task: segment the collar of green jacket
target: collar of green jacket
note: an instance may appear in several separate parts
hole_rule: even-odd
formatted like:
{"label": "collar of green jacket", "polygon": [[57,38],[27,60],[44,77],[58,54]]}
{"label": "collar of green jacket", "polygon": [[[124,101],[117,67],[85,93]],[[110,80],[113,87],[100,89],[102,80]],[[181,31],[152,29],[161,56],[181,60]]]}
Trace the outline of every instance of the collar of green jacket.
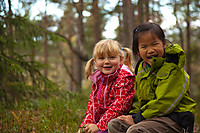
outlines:
{"label": "collar of green jacket", "polygon": [[177,44],[169,44],[165,50],[164,57],[160,58],[162,57],[153,57],[152,61],[151,70],[152,71],[161,67],[164,61],[166,61],[168,63],[173,63],[177,65],[178,65],[179,68],[181,68],[185,65],[186,57],[184,52],[182,48]]}
{"label": "collar of green jacket", "polygon": [[181,47],[177,44],[169,44],[165,50],[166,61],[168,62],[172,62],[171,61],[176,64],[177,64],[179,68],[182,68],[185,64],[186,60],[186,56],[185,53]]}

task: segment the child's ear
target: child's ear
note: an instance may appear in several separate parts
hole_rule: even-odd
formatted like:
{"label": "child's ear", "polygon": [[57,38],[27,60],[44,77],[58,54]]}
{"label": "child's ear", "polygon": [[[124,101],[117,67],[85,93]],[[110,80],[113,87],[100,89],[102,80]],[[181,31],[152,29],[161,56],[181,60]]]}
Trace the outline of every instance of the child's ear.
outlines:
{"label": "child's ear", "polygon": [[164,43],[164,50],[167,46],[167,40],[165,40]]}
{"label": "child's ear", "polygon": [[124,60],[124,56],[121,56],[120,59],[120,64],[123,64]]}
{"label": "child's ear", "polygon": [[140,56],[139,50],[138,52],[137,50],[137,55]]}

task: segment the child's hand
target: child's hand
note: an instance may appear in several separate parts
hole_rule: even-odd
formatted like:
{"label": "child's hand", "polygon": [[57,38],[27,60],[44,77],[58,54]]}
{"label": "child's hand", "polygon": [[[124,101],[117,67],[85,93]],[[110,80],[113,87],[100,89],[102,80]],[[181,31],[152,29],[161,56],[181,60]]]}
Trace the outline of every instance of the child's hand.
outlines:
{"label": "child's hand", "polygon": [[82,127],[80,127],[77,133],[86,133],[85,126],[84,124]]}
{"label": "child's hand", "polygon": [[80,128],[77,133],[81,133]]}
{"label": "child's hand", "polygon": [[77,133],[85,133],[84,129],[79,129]]}
{"label": "child's hand", "polygon": [[132,115],[124,115],[117,117],[117,118],[124,121],[128,124],[130,125],[134,125],[135,124],[133,120]]}
{"label": "child's hand", "polygon": [[87,124],[86,123],[85,128],[86,133],[95,133],[99,131],[100,131],[96,124]]}

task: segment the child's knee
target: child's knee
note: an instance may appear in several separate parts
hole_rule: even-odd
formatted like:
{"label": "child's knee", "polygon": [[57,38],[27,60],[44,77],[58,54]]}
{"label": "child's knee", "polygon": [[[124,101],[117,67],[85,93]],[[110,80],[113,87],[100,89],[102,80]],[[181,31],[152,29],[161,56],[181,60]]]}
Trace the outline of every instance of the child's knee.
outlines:
{"label": "child's knee", "polygon": [[114,119],[112,119],[108,124],[108,132],[111,133],[117,132],[118,130],[122,130],[120,129],[122,125],[121,124],[120,119],[116,118]]}
{"label": "child's knee", "polygon": [[108,128],[111,127],[112,127],[117,124],[117,119],[119,118],[114,118],[116,119],[111,119],[109,123],[108,124]]}
{"label": "child's knee", "polygon": [[113,119],[108,123],[108,132],[111,133],[118,133],[119,132],[120,133],[128,131],[127,130],[130,126],[130,125],[123,121],[117,118]]}

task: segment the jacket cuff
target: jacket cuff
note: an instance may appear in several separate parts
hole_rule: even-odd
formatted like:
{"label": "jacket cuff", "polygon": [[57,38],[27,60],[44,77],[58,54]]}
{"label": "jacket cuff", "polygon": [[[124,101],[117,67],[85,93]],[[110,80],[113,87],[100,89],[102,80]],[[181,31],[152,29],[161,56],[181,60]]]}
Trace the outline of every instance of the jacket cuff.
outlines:
{"label": "jacket cuff", "polygon": [[135,125],[136,124],[146,119],[143,117],[143,116],[141,111],[137,113],[132,115],[132,117],[134,121]]}
{"label": "jacket cuff", "polygon": [[96,124],[100,131],[104,131],[107,130],[107,127],[103,126],[98,123]]}

